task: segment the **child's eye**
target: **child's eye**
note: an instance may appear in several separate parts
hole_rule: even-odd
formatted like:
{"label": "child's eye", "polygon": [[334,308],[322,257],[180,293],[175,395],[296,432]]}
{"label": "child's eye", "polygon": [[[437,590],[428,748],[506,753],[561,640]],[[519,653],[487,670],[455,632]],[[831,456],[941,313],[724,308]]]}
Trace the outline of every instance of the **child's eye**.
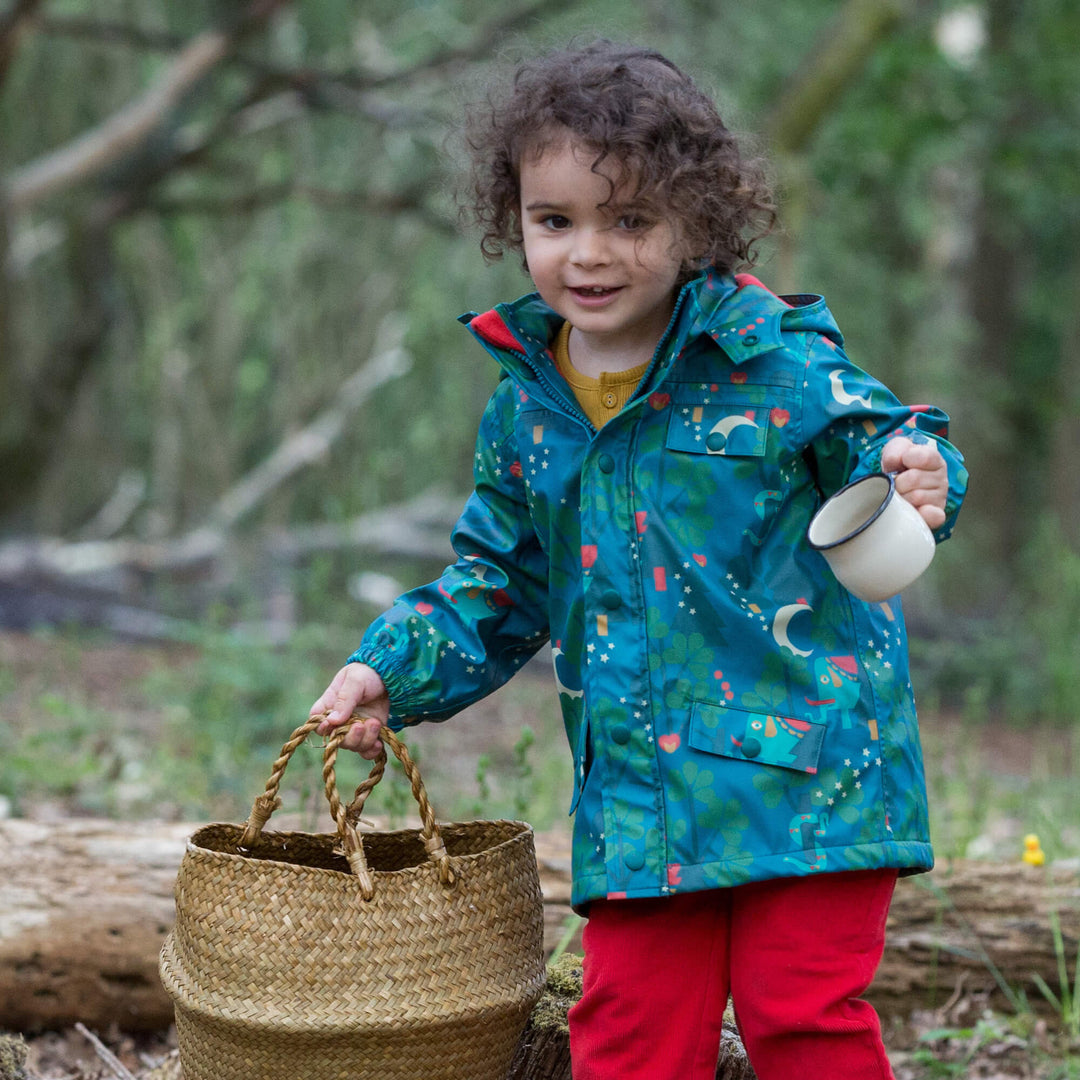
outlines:
{"label": "child's eye", "polygon": [[570,226],[570,220],[562,215],[555,214],[547,216],[541,220],[541,224],[550,229],[555,230],[563,230]]}
{"label": "child's eye", "polygon": [[617,227],[627,231],[641,231],[650,227],[651,223],[641,216],[634,214],[624,214],[618,220]]}

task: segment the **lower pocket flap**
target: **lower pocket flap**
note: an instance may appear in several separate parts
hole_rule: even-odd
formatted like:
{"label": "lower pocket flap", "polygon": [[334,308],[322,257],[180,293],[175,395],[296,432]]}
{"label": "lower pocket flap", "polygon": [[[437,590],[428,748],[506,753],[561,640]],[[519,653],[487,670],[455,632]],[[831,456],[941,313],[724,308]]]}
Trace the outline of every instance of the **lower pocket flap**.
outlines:
{"label": "lower pocket flap", "polygon": [[826,725],[802,719],[722,707],[703,702],[694,702],[690,728],[690,745],[695,749],[722,756],[778,766],[808,773],[816,773]]}

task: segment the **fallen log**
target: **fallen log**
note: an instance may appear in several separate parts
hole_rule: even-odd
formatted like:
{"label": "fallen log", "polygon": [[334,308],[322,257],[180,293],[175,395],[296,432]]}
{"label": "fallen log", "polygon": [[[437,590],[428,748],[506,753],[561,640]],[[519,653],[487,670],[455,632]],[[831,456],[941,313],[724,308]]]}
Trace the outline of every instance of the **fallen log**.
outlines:
{"label": "fallen log", "polygon": [[78,1021],[103,1030],[113,1023],[126,1030],[153,1030],[170,1025],[173,1010],[157,976],[157,954],[174,918],[173,883],[191,826],[187,824],[138,825],[110,821],[74,820],[57,823],[11,820],[0,822],[0,1027],[19,1032],[70,1026]]}
{"label": "fallen log", "polygon": [[[1070,966],[1080,942],[1080,871],[1071,866],[1032,867],[1020,862],[1005,864],[964,860],[943,862],[931,872],[900,879],[889,914],[885,955],[867,997],[883,1017],[907,1017],[917,1010],[937,1009],[958,998],[996,1009],[1013,1010],[1024,996],[1033,1011],[1056,1012],[1036,989],[1036,974],[1056,992],[1059,988],[1059,968],[1052,923],[1055,913],[1061,928],[1065,957]],[[558,880],[542,871],[548,924],[556,925],[570,913],[570,874]]]}
{"label": "fallen log", "polygon": [[[162,1029],[172,1021],[172,1007],[157,978],[157,955],[173,920],[173,883],[192,824],[146,824],[72,819],[57,823],[7,819],[0,828],[0,1028],[28,1032],[82,1023],[105,1031],[112,1024],[129,1031]],[[1033,868],[1018,862],[1010,865],[974,862],[945,863],[928,874],[901,880],[889,919],[889,944],[869,997],[884,1016],[907,1016],[917,1009],[940,1008],[960,989],[965,997],[999,1008],[1010,1008],[1009,994],[1025,993],[1034,1009],[1045,1005],[1032,980],[1036,973],[1056,990],[1060,981],[1050,913],[1058,912],[1066,955],[1071,965],[1080,937],[1080,872],[1064,867]],[[545,942],[549,952],[558,945],[578,951],[580,922],[570,909],[570,849],[565,832],[538,833],[536,843],[545,901]],[[280,828],[300,827],[283,820]]]}

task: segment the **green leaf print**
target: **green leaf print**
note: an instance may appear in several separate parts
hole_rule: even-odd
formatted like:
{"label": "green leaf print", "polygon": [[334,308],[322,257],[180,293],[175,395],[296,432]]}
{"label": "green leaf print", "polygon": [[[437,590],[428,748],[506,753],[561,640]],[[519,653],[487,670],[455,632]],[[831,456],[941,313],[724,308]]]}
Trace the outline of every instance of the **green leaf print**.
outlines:
{"label": "green leaf print", "polygon": [[686,702],[695,697],[694,686],[688,679],[679,679],[671,683],[671,687],[665,696],[665,707],[673,711],[685,706]]}
{"label": "green leaf print", "polygon": [[761,794],[763,805],[769,809],[774,809],[780,805],[785,795],[785,788],[773,773],[763,771],[754,776],[753,785]]}
{"label": "green leaf print", "polygon": [[753,691],[744,692],[741,698],[742,703],[746,708],[761,712],[774,713],[780,712],[789,696],[785,674],[785,665],[783,659],[773,653],[765,658],[763,675]]}
{"label": "green leaf print", "polygon": [[635,842],[643,840],[646,836],[645,813],[643,809],[632,806],[616,798],[610,803],[610,815],[605,807],[605,816],[606,830],[609,836],[615,836],[620,843],[630,841]]}
{"label": "green leaf print", "polygon": [[717,525],[712,511],[718,504],[716,497],[719,490],[716,480],[696,461],[685,463],[678,461],[668,470],[667,477],[672,489],[678,489],[686,495],[677,499],[678,512],[671,515],[665,522],[665,527],[672,537],[683,547],[691,549],[700,548]]}
{"label": "green leaf print", "polygon": [[679,802],[699,804],[707,808],[716,807],[719,803],[715,790],[715,775],[711,770],[701,768],[695,761],[686,761],[679,770],[672,772],[672,787],[675,800]]}
{"label": "green leaf print", "polygon": [[739,845],[746,830],[749,826],[749,820],[739,800],[731,799],[722,803],[719,809],[721,821],[718,831],[726,842],[725,859],[739,852]]}
{"label": "green leaf print", "polygon": [[612,518],[618,529],[628,532],[632,527],[631,501],[628,487],[624,483],[615,486],[610,498],[607,489],[598,486],[593,494],[591,509]]}
{"label": "green leaf print", "polygon": [[665,663],[689,673],[695,680],[700,681],[707,679],[715,667],[715,652],[706,646],[704,636],[699,633],[686,634],[676,633],[671,637],[669,646],[664,650],[662,656]]}
{"label": "green leaf print", "polygon": [[[646,616],[646,624],[648,637],[653,642],[667,637],[670,632],[670,628],[664,620],[661,610],[655,606],[647,609]],[[652,656],[650,654],[650,663]]]}

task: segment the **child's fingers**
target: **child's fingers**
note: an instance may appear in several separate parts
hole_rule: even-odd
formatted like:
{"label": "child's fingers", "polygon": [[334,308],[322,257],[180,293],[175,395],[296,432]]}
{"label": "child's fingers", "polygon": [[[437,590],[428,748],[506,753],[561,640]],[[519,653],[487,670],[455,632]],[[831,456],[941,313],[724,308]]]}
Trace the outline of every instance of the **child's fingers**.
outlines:
{"label": "child's fingers", "polygon": [[346,749],[353,751],[370,760],[377,758],[383,750],[383,745],[380,737],[382,725],[382,721],[377,718],[370,717],[362,721],[358,721],[353,724],[341,745]]}
{"label": "child's fingers", "polygon": [[887,443],[882,451],[881,462],[881,468],[883,472],[894,473],[899,472],[903,467],[903,457],[905,450],[914,445],[909,439],[897,437],[892,439]]}
{"label": "child's fingers", "polygon": [[948,476],[943,461],[940,468],[931,468],[909,467],[898,473],[894,480],[897,492],[914,505],[919,506],[934,503],[944,507],[948,491]]}
{"label": "child's fingers", "polygon": [[893,473],[897,493],[916,508],[931,529],[938,529],[946,520],[945,508],[948,492],[948,474],[945,462],[935,442],[917,443],[903,437],[891,439],[882,452],[882,470]]}
{"label": "child's fingers", "polygon": [[901,473],[912,469],[932,472],[945,469],[945,462],[935,442],[917,443],[903,436],[894,438],[887,443],[882,452],[881,466],[883,471]]}
{"label": "child's fingers", "polygon": [[379,723],[385,722],[389,715],[389,705],[384,684],[375,671],[363,664],[353,663],[347,665],[338,672],[327,689],[312,708],[311,717],[323,711],[327,716],[317,729],[320,734],[328,734],[333,728],[349,722],[355,712],[361,707]]}
{"label": "child's fingers", "polygon": [[347,670],[343,668],[336,674],[328,687],[313,704],[309,711],[309,718],[328,712],[332,709],[337,698]]}
{"label": "child's fingers", "polygon": [[946,515],[944,508],[944,497],[929,491],[918,489],[902,497],[915,507],[931,529],[936,529],[945,523]]}

